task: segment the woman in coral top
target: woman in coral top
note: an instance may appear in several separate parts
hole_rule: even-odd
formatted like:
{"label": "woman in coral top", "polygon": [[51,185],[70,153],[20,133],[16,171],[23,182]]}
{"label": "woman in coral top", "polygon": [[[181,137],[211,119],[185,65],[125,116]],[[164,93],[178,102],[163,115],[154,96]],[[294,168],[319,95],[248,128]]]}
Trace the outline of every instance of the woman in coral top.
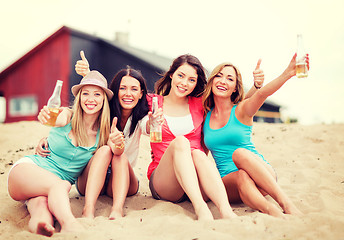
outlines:
{"label": "woman in coral top", "polygon": [[[154,155],[153,159],[149,166],[148,171],[149,184],[152,195],[155,199],[170,201],[176,203],[189,199],[193,206],[198,219],[213,219],[213,216],[205,201],[209,199],[212,200],[219,210],[222,218],[231,218],[236,216],[230,207],[225,189],[218,171],[214,162],[207,157],[201,145],[202,124],[204,115],[201,96],[203,92],[206,82],[206,76],[202,65],[198,59],[191,55],[183,55],[176,58],[173,62],[170,68],[161,79],[157,81],[154,96],[158,96],[158,102],[159,108],[162,108],[164,119],[162,126],[162,142],[158,143],[151,143],[151,147]],[[152,98],[148,98],[148,103],[152,108]]]}

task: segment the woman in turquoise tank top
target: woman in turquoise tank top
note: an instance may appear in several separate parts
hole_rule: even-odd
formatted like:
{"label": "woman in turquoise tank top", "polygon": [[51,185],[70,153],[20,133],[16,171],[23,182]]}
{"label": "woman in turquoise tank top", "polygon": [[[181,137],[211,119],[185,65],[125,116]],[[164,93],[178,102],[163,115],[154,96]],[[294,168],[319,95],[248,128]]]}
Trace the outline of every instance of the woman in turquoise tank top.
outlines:
{"label": "woman in turquoise tank top", "polygon": [[[110,131],[110,124],[108,99],[111,99],[113,95],[112,91],[107,88],[107,81],[98,71],[91,71],[82,79],[80,84],[72,87],[72,92],[75,97],[73,111],[67,108],[61,108],[54,127],[51,130],[48,139],[49,146],[51,151],[50,157],[44,158],[38,155],[27,156],[17,161],[11,169],[8,176],[8,190],[11,197],[15,200],[20,201],[22,200],[27,201],[27,208],[30,214],[29,229],[31,232],[47,236],[51,236],[55,232],[53,216],[61,224],[61,232],[69,232],[82,231],[83,227],[72,214],[68,195],[72,185],[80,174],[96,150],[107,143]],[[49,109],[45,106],[41,111],[38,118],[44,125],[49,117]]]}
{"label": "woman in turquoise tank top", "polygon": [[[203,98],[203,102],[204,108],[207,114],[203,128],[205,145],[211,152],[226,188],[230,202],[243,202],[252,208],[277,217],[284,217],[284,214],[303,215],[276,182],[276,175],[273,168],[266,162],[262,155],[258,153],[253,144],[251,139],[252,131],[253,117],[263,104],[267,97],[271,95],[275,92],[288,80],[296,74],[296,53],[290,63],[283,73],[265,86],[256,91],[250,98],[244,99],[244,93],[241,75],[238,69],[230,63],[224,63],[217,66],[210,75]],[[274,204],[268,201],[264,196],[268,194],[283,208],[284,213]],[[260,68],[261,59],[257,64],[256,70]],[[309,60],[307,54],[307,62],[309,68]]]}

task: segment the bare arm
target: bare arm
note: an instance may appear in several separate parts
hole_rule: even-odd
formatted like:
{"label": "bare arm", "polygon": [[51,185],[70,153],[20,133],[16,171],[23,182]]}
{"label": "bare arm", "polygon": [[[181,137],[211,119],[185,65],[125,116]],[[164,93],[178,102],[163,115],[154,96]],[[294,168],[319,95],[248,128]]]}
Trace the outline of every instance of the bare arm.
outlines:
{"label": "bare arm", "polygon": [[[280,76],[268,83],[268,84],[257,91],[250,98],[245,100],[242,104],[243,114],[249,117],[253,117],[258,111],[259,109],[263,104],[265,100],[283,86],[283,84],[287,81],[292,77],[296,75],[296,54],[294,54],[294,55],[290,62],[288,66]],[[308,69],[309,67],[309,59],[307,55],[307,59]]]}

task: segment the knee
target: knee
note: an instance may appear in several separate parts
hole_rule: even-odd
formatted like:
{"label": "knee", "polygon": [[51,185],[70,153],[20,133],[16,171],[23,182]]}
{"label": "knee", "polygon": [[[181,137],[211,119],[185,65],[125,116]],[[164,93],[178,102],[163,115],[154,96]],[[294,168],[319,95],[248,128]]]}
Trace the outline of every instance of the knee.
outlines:
{"label": "knee", "polygon": [[68,192],[71,190],[71,186],[72,186],[70,182],[66,180],[59,180],[58,182],[51,187],[51,189],[60,189],[65,191]]}
{"label": "knee", "polygon": [[103,145],[105,146],[100,147],[96,152],[90,161],[92,165],[96,164],[97,165],[103,165],[103,164],[107,166],[110,164],[113,154],[111,148],[107,145]]}
{"label": "knee", "polygon": [[192,153],[192,158],[195,164],[196,164],[196,160],[197,162],[208,163],[212,164],[216,167],[215,161],[214,161],[210,158],[202,151],[198,149],[194,149],[193,151],[192,149],[191,155]]}
{"label": "knee", "polygon": [[242,148],[237,148],[239,149],[236,149],[232,155],[232,159],[235,164],[239,169],[244,163],[245,165],[245,162],[249,161],[249,157],[247,155],[247,150]]}
{"label": "knee", "polygon": [[239,169],[238,171],[237,178],[237,182],[239,189],[240,187],[240,186],[244,185],[253,180],[251,178],[246,171]]}
{"label": "knee", "polygon": [[111,148],[107,145],[105,145],[101,147],[96,151],[96,154],[100,156],[100,158],[111,158],[112,156],[112,152]]}
{"label": "knee", "polygon": [[173,146],[174,150],[179,151],[190,150],[191,147],[190,144],[189,140],[183,136],[177,136],[171,143]]}

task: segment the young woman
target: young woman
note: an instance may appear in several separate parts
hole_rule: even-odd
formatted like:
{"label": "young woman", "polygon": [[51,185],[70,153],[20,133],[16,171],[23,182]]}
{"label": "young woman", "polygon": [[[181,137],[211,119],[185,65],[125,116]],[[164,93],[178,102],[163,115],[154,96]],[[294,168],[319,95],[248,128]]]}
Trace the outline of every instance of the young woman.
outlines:
{"label": "young woman", "polygon": [[[61,232],[78,231],[84,229],[72,214],[68,194],[72,185],[85,167],[95,151],[107,143],[110,127],[109,110],[108,99],[112,99],[113,93],[107,87],[107,81],[98,71],[91,71],[82,79],[80,84],[72,87],[72,92],[75,97],[73,112],[66,108],[57,116],[56,126],[51,129],[48,139],[51,152],[47,159],[37,155],[26,156],[16,162],[9,172],[8,181],[8,190],[11,197],[16,201],[27,200],[27,207],[31,217],[29,224],[29,230],[34,233],[50,236],[54,233],[53,217],[55,217],[61,226]],[[44,107],[37,118],[43,123],[47,122],[49,111],[47,107]]]}
{"label": "young woman", "polygon": [[112,89],[115,96],[110,102],[111,118],[114,121],[115,131],[110,134],[108,146],[105,146],[99,149],[90,163],[85,170],[83,175],[78,180],[78,188],[80,193],[85,195],[85,204],[83,212],[83,217],[94,217],[96,201],[99,195],[104,192],[109,196],[113,198],[113,205],[108,219],[116,219],[124,216],[123,211],[126,196],[131,196],[137,193],[139,188],[139,184],[138,179],[135,175],[133,168],[136,164],[138,157],[140,136],[143,134],[147,135],[149,133],[148,106],[146,98],[147,90],[145,80],[140,72],[131,68],[127,68],[120,71],[116,74],[110,85],[110,89]]}
{"label": "young woman", "polygon": [[[149,184],[152,195],[155,199],[165,200],[177,203],[190,199],[198,219],[213,219],[213,216],[204,199],[211,199],[218,208],[223,218],[231,218],[235,216],[229,204],[226,192],[215,164],[206,156],[201,145],[201,137],[203,117],[203,108],[200,96],[203,92],[206,82],[206,78],[203,67],[199,60],[195,57],[191,55],[182,55],[174,60],[169,70],[165,74],[156,84],[156,90],[159,108],[162,108],[163,113],[165,120],[162,126],[162,143],[151,143],[151,147],[154,155],[153,159],[149,166],[148,171]],[[153,105],[151,99],[148,99],[149,106]]]}
{"label": "young woman", "polygon": [[[241,201],[252,208],[277,217],[284,217],[283,213],[290,214],[300,215],[301,213],[287,196],[276,182],[276,174],[274,170],[261,154],[259,154],[253,144],[251,139],[252,131],[253,117],[262,105],[268,96],[274,93],[288,80],[295,75],[296,71],[296,53],[288,66],[282,74],[268,84],[257,91],[248,99],[243,99],[244,95],[242,79],[238,68],[229,63],[224,63],[217,66],[210,75],[203,98],[203,102],[204,108],[207,113],[204,125],[204,140],[207,148],[211,151],[227,191],[230,202],[236,202]],[[283,212],[274,204],[268,201],[264,196],[268,194],[282,207]],[[309,67],[309,60],[307,55],[307,62]]]}
{"label": "young woman", "polygon": [[[140,135],[149,133],[148,106],[146,98],[147,92],[146,84],[145,80],[140,72],[129,67],[119,71],[115,76],[110,84],[110,89],[114,92],[114,96],[109,103],[112,122],[111,133],[109,137],[108,145],[103,146],[99,148],[79,178],[76,185],[80,194],[85,195],[85,205],[83,211],[83,216],[93,218],[95,213],[95,206],[98,196],[105,193],[114,199],[109,219],[113,220],[124,216],[123,211],[126,196],[132,196],[138,192],[139,184],[138,180],[133,170],[138,158]],[[75,69],[78,74],[83,76],[89,72],[89,64],[85,56],[83,51],[80,51],[81,59],[76,62]],[[49,153],[48,146],[42,141],[38,146],[37,151],[41,154],[45,156]],[[155,116],[160,116],[158,111]]]}

